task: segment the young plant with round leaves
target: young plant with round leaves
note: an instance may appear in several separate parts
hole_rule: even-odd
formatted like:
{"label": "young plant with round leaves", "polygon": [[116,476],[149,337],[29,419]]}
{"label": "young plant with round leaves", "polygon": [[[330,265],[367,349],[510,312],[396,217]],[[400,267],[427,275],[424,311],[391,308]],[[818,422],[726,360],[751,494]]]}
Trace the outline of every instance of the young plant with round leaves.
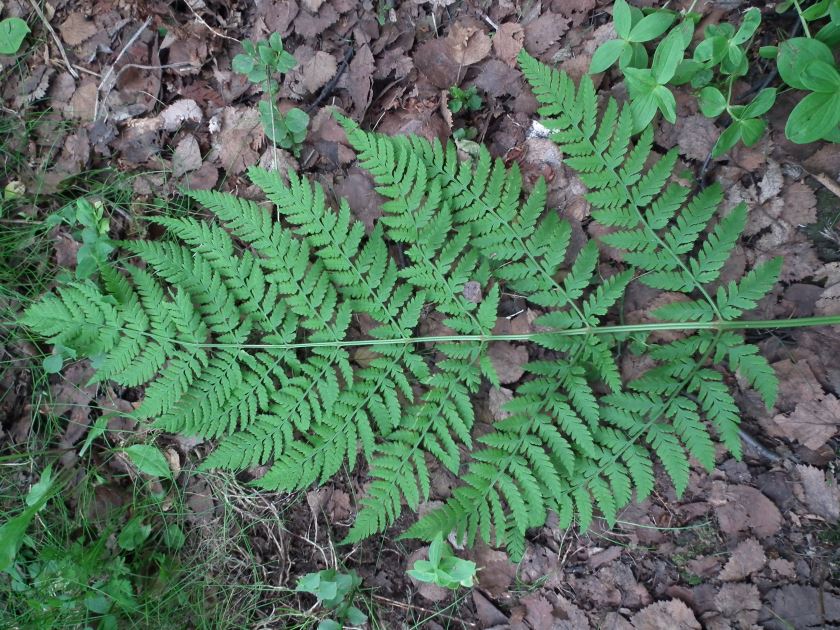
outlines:
{"label": "young plant with round leaves", "polygon": [[367,616],[357,607],[353,605],[353,599],[362,582],[361,578],[353,571],[346,573],[341,573],[334,569],[329,569],[307,574],[298,580],[295,591],[309,593],[315,596],[322,607],[335,612],[329,616],[334,618],[322,619],[318,626],[318,630],[341,630],[345,624],[353,626],[363,626],[367,621]]}
{"label": "young plant with round leaves", "polygon": [[662,36],[674,22],[676,14],[670,11],[656,10],[646,15],[639,9],[631,6],[624,0],[616,0],[613,7],[613,23],[619,39],[609,40],[601,44],[593,55],[589,73],[598,73],[606,70],[617,62],[621,70],[628,68],[647,68],[649,56],[644,44]]}
{"label": "young plant with round leaves", "polygon": [[9,17],[0,21],[0,54],[5,55],[14,55],[19,51],[25,36],[31,31],[25,21],[18,17]]}
{"label": "young plant with round leaves", "polygon": [[232,69],[236,72],[246,75],[251,82],[261,84],[268,98],[259,103],[258,108],[263,128],[268,138],[276,145],[282,148],[292,150],[296,155],[305,138],[309,120],[309,114],[295,107],[282,114],[276,105],[273,95],[277,93],[279,86],[277,77],[290,71],[298,65],[296,59],[284,49],[282,39],[279,34],[273,33],[267,41],[256,42],[246,41],[242,43],[245,52],[235,56],[232,62]]}
{"label": "young plant with round leaves", "polygon": [[431,542],[428,553],[428,560],[417,560],[407,574],[411,577],[421,582],[432,583],[444,588],[455,590],[461,587],[472,588],[477,570],[475,562],[462,559],[454,555],[449,545],[444,542],[442,534],[438,533]]}

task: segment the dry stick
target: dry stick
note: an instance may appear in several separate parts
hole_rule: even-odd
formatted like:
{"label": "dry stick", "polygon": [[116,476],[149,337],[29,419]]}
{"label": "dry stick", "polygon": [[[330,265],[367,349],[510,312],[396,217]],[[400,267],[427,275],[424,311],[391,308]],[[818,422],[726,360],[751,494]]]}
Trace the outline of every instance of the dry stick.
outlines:
{"label": "dry stick", "polygon": [[840,199],[840,184],[839,184],[827,175],[823,173],[818,173],[813,175],[814,178],[827,189]]}
{"label": "dry stick", "polygon": [[189,1],[187,1],[186,4],[197,20],[204,26],[209,30],[216,36],[225,39],[238,43],[240,41],[236,39],[219,32],[208,24],[194,9]]}
{"label": "dry stick", "polygon": [[[149,25],[152,19],[151,17],[147,17],[145,21],[122,48],[112,64],[108,68],[101,80],[97,88],[97,99],[95,105],[94,116],[94,120],[98,119],[100,100],[99,95],[113,74],[114,68],[128,49],[132,46],[142,33]],[[107,91],[102,99],[103,104],[112,90],[112,86],[107,86]]]}
{"label": "dry stick", "polygon": [[29,0],[30,4],[47,29],[50,33],[60,53],[68,72],[75,78],[79,78],[79,75],[70,62],[67,56],[66,52],[60,39],[55,31],[40,8],[34,0]]}
{"label": "dry stick", "polygon": [[477,627],[474,623],[468,622],[458,618],[448,615],[444,613],[413,604],[409,604],[378,595],[374,594],[370,594],[372,598],[386,603],[392,606],[408,610],[419,610],[425,613],[446,618],[446,619],[459,622],[468,627],[474,628]]}
{"label": "dry stick", "polygon": [[316,99],[306,109],[307,114],[313,111],[319,104],[325,100],[328,95],[332,92],[341,76],[347,68],[350,61],[354,54],[354,49],[350,47],[345,54],[341,64],[333,78],[324,87]]}

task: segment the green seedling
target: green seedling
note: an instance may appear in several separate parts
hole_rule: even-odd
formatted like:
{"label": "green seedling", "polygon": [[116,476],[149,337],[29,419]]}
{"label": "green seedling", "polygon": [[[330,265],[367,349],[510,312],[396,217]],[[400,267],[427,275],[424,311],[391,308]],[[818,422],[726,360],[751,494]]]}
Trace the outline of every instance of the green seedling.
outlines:
{"label": "green seedling", "polygon": [[333,569],[310,573],[300,578],[295,588],[296,592],[305,592],[313,595],[317,598],[320,605],[334,612],[330,619],[323,619],[318,626],[318,630],[341,630],[344,624],[348,624],[352,626],[360,626],[366,623],[367,617],[360,609],[353,605],[353,599],[354,595],[361,585],[362,579],[353,571],[346,573],[341,573]]}
{"label": "green seedling", "polygon": [[477,570],[475,562],[462,559],[454,555],[449,545],[443,541],[442,534],[437,534],[429,546],[429,560],[416,560],[412,569],[407,571],[408,575],[421,582],[432,583],[444,588],[455,590],[461,587],[472,588]]}

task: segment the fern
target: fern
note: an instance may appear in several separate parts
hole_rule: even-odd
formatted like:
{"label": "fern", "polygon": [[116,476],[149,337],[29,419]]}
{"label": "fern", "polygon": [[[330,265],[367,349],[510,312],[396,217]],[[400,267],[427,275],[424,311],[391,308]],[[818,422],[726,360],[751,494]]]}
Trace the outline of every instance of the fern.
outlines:
{"label": "fern", "polygon": [[[343,200],[330,207],[320,186],[292,173],[286,182],[277,174],[253,168],[249,175],[270,202],[270,209],[222,192],[187,192],[213,214],[207,219],[161,217],[149,219],[167,230],[170,240],[122,242],[123,251],[136,259],[119,269],[102,266],[99,286],[89,282],[62,285],[28,309],[22,322],[58,346],[96,360],[95,380],[145,388],[136,416],[160,428],[218,440],[202,467],[238,470],[266,464],[269,471],[253,483],[272,490],[292,491],[324,483],[341,469],[365,465],[370,480],[348,543],[382,531],[429,497],[433,462],[462,479],[444,505],[412,525],[404,535],[429,539],[454,531],[471,544],[477,537],[523,555],[526,532],[555,512],[564,526],[575,520],[586,529],[598,513],[612,525],[622,507],[653,492],[656,466],[662,466],[679,493],[687,486],[692,460],[709,470],[715,463],[715,439],[740,458],[739,413],[724,377],[725,369],[740,374],[772,407],[778,385],[769,364],[736,330],[741,316],[771,290],[780,269],[778,259],[755,267],[738,280],[722,284],[719,276],[747,221],[744,205],[721,214],[722,191],[716,185],[695,193],[672,181],[676,153],[652,159],[652,131],[633,137],[631,113],[610,99],[599,114],[594,86],[585,77],[580,85],[523,54],[519,60],[556,142],[588,188],[593,218],[611,229],[601,240],[622,252],[623,264],[612,270],[600,266],[596,241],[571,254],[571,226],[546,207],[547,188],[541,179],[526,193],[517,165],[507,167],[481,146],[474,160],[462,160],[453,144],[371,133],[340,117],[349,139],[385,200],[382,217],[368,233]],[[491,431],[475,435],[472,399],[484,382],[500,385],[488,353],[504,293],[520,295],[539,311],[535,333],[517,337],[535,348],[520,385]],[[673,299],[654,313],[666,328],[683,330],[666,342],[646,333],[658,325],[608,327],[631,281],[667,292]],[[628,351],[647,355],[653,366],[634,380],[623,379],[616,360]],[[419,323],[434,312],[451,333],[417,338]]]}

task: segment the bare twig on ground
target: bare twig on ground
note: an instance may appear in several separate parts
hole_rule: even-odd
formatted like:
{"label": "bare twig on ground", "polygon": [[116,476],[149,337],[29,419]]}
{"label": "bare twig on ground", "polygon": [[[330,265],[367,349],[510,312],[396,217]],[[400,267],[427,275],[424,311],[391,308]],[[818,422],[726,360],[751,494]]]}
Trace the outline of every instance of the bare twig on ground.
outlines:
{"label": "bare twig on ground", "polygon": [[[148,27],[151,22],[152,17],[148,17],[121,49],[114,61],[107,69],[102,78],[97,88],[97,97],[94,110],[94,120],[97,120],[100,107],[100,101],[104,103],[113,87],[117,78],[114,74],[114,69],[128,49],[133,45],[142,33]],[[105,95],[100,99],[100,94],[104,91]]]}
{"label": "bare twig on ground", "polygon": [[73,78],[79,78],[79,74],[70,62],[67,56],[66,52],[60,39],[37,3],[33,0],[29,0],[29,3],[51,35],[59,51],[65,65],[68,71]]}

